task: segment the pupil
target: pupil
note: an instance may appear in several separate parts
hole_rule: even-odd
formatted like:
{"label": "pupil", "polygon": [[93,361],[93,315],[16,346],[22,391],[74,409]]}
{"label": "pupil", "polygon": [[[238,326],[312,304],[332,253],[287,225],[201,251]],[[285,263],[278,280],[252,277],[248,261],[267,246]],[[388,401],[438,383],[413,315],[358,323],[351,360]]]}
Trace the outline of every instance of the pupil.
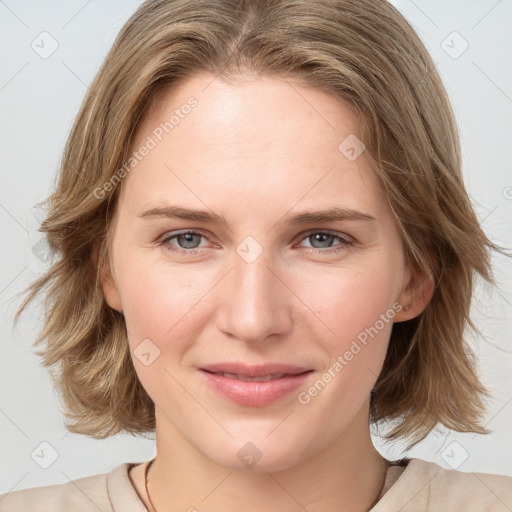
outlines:
{"label": "pupil", "polygon": [[[315,242],[325,243],[327,241],[334,236],[332,235],[331,235],[323,233],[320,233],[313,235]],[[325,248],[327,246],[321,246]],[[328,243],[327,248],[329,245]],[[323,237],[323,241],[322,239]]]}
{"label": "pupil", "polygon": [[183,238],[185,239],[185,241],[183,245],[180,240],[179,244],[184,248],[194,248],[196,247],[191,247],[191,245],[193,246],[194,245],[193,240],[194,237],[199,236],[191,233],[186,233],[188,234],[183,234],[178,237],[178,241],[179,240]]}

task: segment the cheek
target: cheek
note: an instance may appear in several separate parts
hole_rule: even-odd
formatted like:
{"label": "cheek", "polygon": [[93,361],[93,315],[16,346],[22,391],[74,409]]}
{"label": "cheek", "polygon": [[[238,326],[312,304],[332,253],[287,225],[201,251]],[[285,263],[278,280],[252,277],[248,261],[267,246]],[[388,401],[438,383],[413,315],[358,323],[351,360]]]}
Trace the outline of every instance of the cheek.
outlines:
{"label": "cheek", "polygon": [[386,355],[394,317],[396,312],[393,308],[392,284],[385,274],[366,269],[364,273],[355,271],[329,280],[330,286],[319,293],[309,295],[312,302],[316,296],[313,311],[318,315],[318,319],[312,317],[311,324],[315,323],[316,327],[312,328],[315,332],[317,344],[325,355],[323,367],[310,387],[302,390],[298,398],[300,404],[319,408],[334,419],[333,424],[342,425],[358,411],[368,397],[381,371]]}
{"label": "cheek", "polygon": [[162,351],[171,351],[177,355],[184,352],[201,327],[200,319],[206,315],[204,298],[213,285],[207,269],[200,265],[192,269],[177,265],[169,265],[159,257],[149,257],[145,252],[131,249],[116,261],[117,279],[130,345],[133,351],[144,339],[150,339]]}
{"label": "cheek", "polygon": [[150,268],[144,268],[138,267],[133,279],[120,283],[122,305],[128,330],[134,336],[153,337],[160,339],[167,333],[177,327],[180,322],[187,322],[186,315],[197,300],[198,293],[197,286],[194,290],[189,284],[190,280],[185,280],[176,272],[159,272],[156,267]]}
{"label": "cheek", "polygon": [[367,398],[382,368],[386,354],[396,309],[392,307],[395,302],[399,285],[397,277],[401,276],[402,269],[397,262],[401,260],[381,251],[357,265],[347,265],[343,268],[330,268],[303,281],[299,292],[314,314],[309,322],[310,331],[325,355],[323,368],[319,376],[321,381],[314,384],[313,389],[305,390],[301,404],[316,400],[316,395],[321,394],[323,398],[316,402],[320,406],[329,407],[331,403],[346,404],[336,409],[337,413],[330,413],[343,416],[351,407],[355,411]]}
{"label": "cheek", "polygon": [[[326,339],[331,340],[334,345],[343,344],[355,337],[366,328],[374,325],[381,315],[390,309],[397,295],[398,284],[395,276],[400,276],[400,269],[391,264],[387,265],[385,255],[374,257],[378,264],[373,265],[368,263],[324,270],[320,273],[310,273],[308,278],[297,278],[298,287],[297,294],[309,308],[318,319],[319,329],[324,326],[327,334]],[[388,315],[393,314],[394,309]]]}
{"label": "cheek", "polygon": [[134,367],[143,386],[155,402],[167,401],[165,393],[170,392],[177,407],[183,390],[169,376],[175,374],[194,340],[199,336],[202,323],[199,318],[203,315],[201,298],[207,293],[208,279],[194,279],[191,275],[178,267],[173,268],[154,262],[149,266],[141,257],[140,266],[134,257],[119,264],[125,278],[119,281],[123,310]]}

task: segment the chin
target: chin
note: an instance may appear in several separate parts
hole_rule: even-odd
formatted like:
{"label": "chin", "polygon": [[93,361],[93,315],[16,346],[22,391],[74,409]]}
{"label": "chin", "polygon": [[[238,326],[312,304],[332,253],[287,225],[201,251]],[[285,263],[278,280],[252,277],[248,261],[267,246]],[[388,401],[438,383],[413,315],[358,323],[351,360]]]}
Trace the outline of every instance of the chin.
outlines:
{"label": "chin", "polygon": [[242,440],[236,437],[225,443],[218,443],[214,446],[205,447],[203,454],[216,463],[230,470],[254,472],[276,472],[286,470],[294,466],[306,457],[305,443],[294,441],[288,436],[286,440],[277,438],[271,439],[259,438],[255,436],[252,442],[249,438]]}

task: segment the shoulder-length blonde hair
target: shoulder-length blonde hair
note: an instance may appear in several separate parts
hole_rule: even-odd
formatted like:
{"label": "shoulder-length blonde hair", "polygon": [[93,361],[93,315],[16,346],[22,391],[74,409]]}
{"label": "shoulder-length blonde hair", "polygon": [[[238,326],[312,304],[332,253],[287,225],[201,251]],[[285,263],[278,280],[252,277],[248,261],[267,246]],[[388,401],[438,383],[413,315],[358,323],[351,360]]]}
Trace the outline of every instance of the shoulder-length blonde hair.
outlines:
{"label": "shoulder-length blonde hair", "polygon": [[45,291],[45,326],[36,343],[46,340],[46,345],[39,353],[45,366],[55,368],[53,375],[64,400],[69,431],[101,438],[123,431],[138,435],[155,429],[154,404],[138,380],[131,360],[123,316],[106,305],[97,274],[108,253],[111,220],[119,187],[108,186],[127,160],[134,130],[154,99],[161,92],[197,72],[207,71],[226,80],[243,76],[244,71],[272,76],[292,76],[347,100],[361,113],[364,126],[363,140],[375,174],[380,179],[401,232],[406,257],[413,266],[435,276],[436,290],[425,310],[413,320],[394,324],[385,363],[371,396],[371,420],[394,420],[395,426],[386,438],[408,437],[417,443],[439,422],[458,431],[488,432],[479,424],[487,392],[476,375],[474,358],[463,338],[467,324],[478,331],[468,315],[476,273],[495,285],[490,266],[490,249],[503,251],[482,232],[463,183],[457,128],[447,95],[430,56],[412,28],[394,7],[383,0],[148,0],[135,12],[122,29],[86,95],[65,147],[58,183],[48,202],[48,216],[42,225],[55,259],[48,272],[33,284],[16,317],[38,293]]}

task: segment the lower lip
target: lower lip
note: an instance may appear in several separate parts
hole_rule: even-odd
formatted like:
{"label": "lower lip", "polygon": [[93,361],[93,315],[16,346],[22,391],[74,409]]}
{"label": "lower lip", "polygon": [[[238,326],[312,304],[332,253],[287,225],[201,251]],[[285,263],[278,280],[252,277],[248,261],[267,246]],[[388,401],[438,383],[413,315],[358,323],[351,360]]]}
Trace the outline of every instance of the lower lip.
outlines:
{"label": "lower lip", "polygon": [[200,370],[205,377],[207,381],[215,390],[231,400],[245,406],[252,407],[259,407],[264,406],[276,401],[300,386],[311,373],[311,371],[296,375],[291,375],[268,381],[243,381],[236,379],[210,373],[204,370]]}

